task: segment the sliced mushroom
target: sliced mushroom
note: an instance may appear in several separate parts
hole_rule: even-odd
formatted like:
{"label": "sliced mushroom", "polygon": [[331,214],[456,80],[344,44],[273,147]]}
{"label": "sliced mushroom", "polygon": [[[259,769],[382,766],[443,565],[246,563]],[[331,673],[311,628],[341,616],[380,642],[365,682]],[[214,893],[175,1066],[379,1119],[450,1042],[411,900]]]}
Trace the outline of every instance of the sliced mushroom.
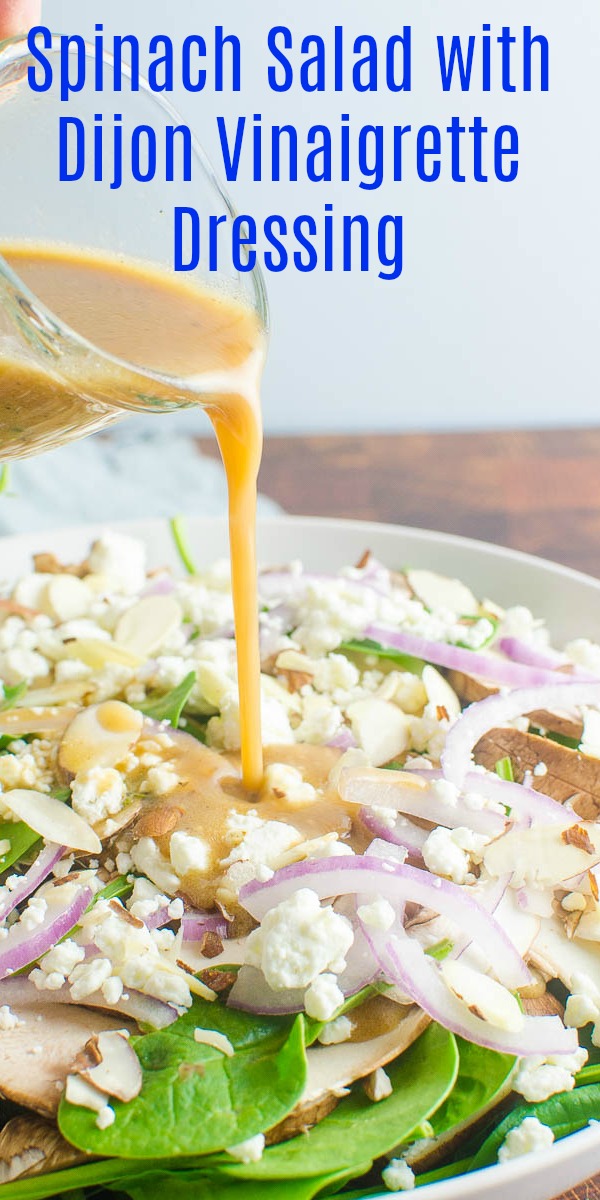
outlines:
{"label": "sliced mushroom", "polygon": [[9,1182],[15,1179],[63,1169],[85,1161],[87,1156],[66,1142],[54,1124],[37,1116],[27,1115],[12,1118],[4,1127],[0,1133],[0,1184]]}
{"label": "sliced mushroom", "polygon": [[313,1047],[307,1051],[308,1074],[304,1094],[292,1112],[268,1134],[269,1144],[281,1142],[308,1130],[331,1112],[353,1082],[371,1074],[403,1053],[427,1027],[431,1019],[416,1006],[401,1007],[382,997],[378,997],[373,1010],[378,1012],[384,1032],[359,1042],[348,1041],[336,1045]]}
{"label": "sliced mushroom", "polygon": [[155,595],[144,597],[123,613],[118,622],[115,632],[115,639],[118,644],[136,655],[148,657],[160,648],[166,639],[179,627],[182,617],[182,609],[175,597],[168,595]]}
{"label": "sliced mushroom", "polygon": [[569,800],[580,817],[593,820],[600,814],[600,760],[541,737],[509,728],[498,728],[490,731],[478,743],[474,752],[475,761],[493,771],[498,760],[508,756],[511,760],[516,781],[522,782],[526,771],[532,772],[541,760],[546,764],[547,772],[544,776],[532,776],[533,787],[561,803]]}
{"label": "sliced mushroom", "polygon": [[73,1063],[88,1041],[95,1035],[111,1030],[136,1030],[135,1024],[124,1019],[74,1006],[48,1005],[41,1008],[37,1005],[21,1005],[15,1002],[10,1007],[22,1023],[11,1030],[0,1032],[0,1093],[7,1098],[44,1116],[53,1117],[57,1111],[62,1091]]}
{"label": "sliced mushroom", "polygon": [[80,1063],[75,1064],[74,1071],[101,1093],[118,1099],[126,1103],[135,1098],[140,1092],[142,1085],[142,1072],[139,1060],[128,1040],[127,1034],[118,1029],[99,1033],[89,1040],[85,1047]]}
{"label": "sliced mushroom", "polygon": [[71,722],[65,732],[59,748],[58,763],[62,771],[71,776],[96,766],[111,767],[123,760],[140,735],[144,720],[142,714],[123,702],[116,700],[110,700],[99,704],[90,706],[80,711]]}

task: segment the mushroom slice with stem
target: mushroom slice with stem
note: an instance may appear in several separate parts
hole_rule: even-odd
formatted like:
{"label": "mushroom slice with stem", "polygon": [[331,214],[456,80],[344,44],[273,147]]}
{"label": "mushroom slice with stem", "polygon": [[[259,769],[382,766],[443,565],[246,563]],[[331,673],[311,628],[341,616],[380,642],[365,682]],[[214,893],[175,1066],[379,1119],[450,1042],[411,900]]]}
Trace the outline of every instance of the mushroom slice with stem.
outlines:
{"label": "mushroom slice with stem", "polygon": [[0,1093],[5,1097],[44,1116],[53,1117],[57,1111],[63,1086],[75,1060],[92,1037],[105,1032],[122,1030],[125,1026],[131,1031],[137,1031],[135,1023],[108,1014],[71,1006],[44,1006],[42,1020],[37,1019],[43,1012],[37,1005],[21,1005],[14,1003],[11,1010],[21,1023],[11,1030],[0,1032]]}
{"label": "mushroom slice with stem", "polygon": [[13,1180],[67,1168],[87,1160],[87,1156],[66,1142],[54,1124],[38,1116],[29,1114],[12,1118],[4,1127],[0,1133],[0,1185]]}
{"label": "mushroom slice with stem", "polygon": [[[474,756],[477,763],[493,771],[497,762],[505,757],[510,757],[516,782],[522,782],[526,771],[532,773],[532,786],[562,804],[569,800],[577,814],[585,820],[596,820],[600,812],[600,760],[542,737],[510,728],[496,728],[485,734],[475,747]],[[547,769],[545,774],[540,776],[533,775],[534,770],[539,762],[543,762]]]}

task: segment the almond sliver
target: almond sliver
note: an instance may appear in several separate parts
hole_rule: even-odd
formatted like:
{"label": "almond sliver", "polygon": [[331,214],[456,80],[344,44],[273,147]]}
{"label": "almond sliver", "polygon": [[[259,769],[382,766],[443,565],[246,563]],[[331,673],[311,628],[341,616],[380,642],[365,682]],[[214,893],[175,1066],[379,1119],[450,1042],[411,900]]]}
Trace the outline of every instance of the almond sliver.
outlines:
{"label": "almond sliver", "polygon": [[118,622],[115,633],[117,643],[136,655],[148,656],[158,650],[168,636],[178,628],[182,619],[182,610],[175,597],[155,595],[143,598],[123,613]]}
{"label": "almond sliver", "polygon": [[16,789],[2,793],[2,802],[16,818],[24,822],[44,839],[72,849],[95,853],[100,853],[102,846],[101,841],[87,822],[64,803],[47,794],[27,789]]}

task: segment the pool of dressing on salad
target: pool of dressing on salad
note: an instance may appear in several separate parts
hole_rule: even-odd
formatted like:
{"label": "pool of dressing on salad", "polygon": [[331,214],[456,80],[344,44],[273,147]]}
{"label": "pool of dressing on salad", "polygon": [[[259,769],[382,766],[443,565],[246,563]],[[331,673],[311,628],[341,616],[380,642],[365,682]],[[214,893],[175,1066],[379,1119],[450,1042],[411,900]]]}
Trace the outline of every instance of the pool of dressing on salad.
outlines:
{"label": "pool of dressing on salad", "polygon": [[[49,356],[47,370],[7,350],[6,326],[0,352],[0,461],[21,457],[57,445],[110,423],[126,409],[147,408],[148,379],[135,371],[136,367],[161,377],[151,385],[158,409],[202,403],[213,425],[223,460],[228,485],[231,570],[238,663],[242,773],[247,791],[258,791],[263,775],[260,711],[260,680],[255,523],[257,479],[263,445],[259,392],[266,340],[258,315],[248,306],[225,292],[218,292],[158,266],[75,247],[33,243],[0,243],[0,253],[25,285],[61,322],[86,342],[76,354],[69,350],[57,360]],[[93,353],[94,346],[110,357],[105,358]]]}

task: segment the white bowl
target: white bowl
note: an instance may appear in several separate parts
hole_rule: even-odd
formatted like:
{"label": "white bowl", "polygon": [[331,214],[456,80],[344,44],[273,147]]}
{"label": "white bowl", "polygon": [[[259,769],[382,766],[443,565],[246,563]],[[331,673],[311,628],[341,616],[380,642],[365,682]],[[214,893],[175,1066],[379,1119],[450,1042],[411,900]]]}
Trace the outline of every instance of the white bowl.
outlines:
{"label": "white bowl", "polygon": [[[390,566],[425,566],[464,580],[480,596],[492,598],[504,606],[522,604],[547,620],[556,646],[580,635],[600,641],[600,582],[574,570],[518,552],[464,538],[403,527],[364,522],[295,517],[278,517],[261,520],[259,531],[259,556],[262,563],[276,564],[300,557],[310,570],[327,572],[356,561],[366,548]],[[566,1138],[547,1151],[530,1155],[468,1175],[425,1186],[417,1192],[421,1200],[507,1200],[549,1200],[594,1174],[600,1168],[600,1124]],[[10,579],[31,570],[31,555],[42,550],[53,553],[64,563],[84,558],[91,541],[100,535],[103,527],[89,525],[48,532],[0,538],[0,578]],[[226,524],[219,519],[191,517],[187,524],[190,543],[199,566],[228,554]],[[118,531],[141,538],[148,546],[150,565],[179,564],[167,523],[153,520],[118,523]]]}

